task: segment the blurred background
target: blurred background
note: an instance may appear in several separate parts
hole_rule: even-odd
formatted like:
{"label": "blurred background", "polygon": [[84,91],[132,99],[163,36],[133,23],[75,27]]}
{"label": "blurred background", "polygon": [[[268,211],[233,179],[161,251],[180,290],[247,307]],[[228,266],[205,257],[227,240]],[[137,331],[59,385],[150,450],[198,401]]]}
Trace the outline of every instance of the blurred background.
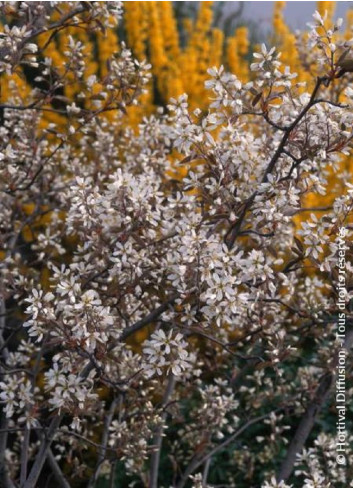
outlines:
{"label": "blurred background", "polygon": [[[230,14],[237,9],[237,4],[242,4],[242,9],[241,20],[248,23],[258,22],[262,30],[269,32],[272,27],[272,20],[274,8],[276,2],[272,1],[252,1],[238,2],[230,1],[228,2],[215,2],[215,4],[225,4],[223,7],[225,14]],[[285,20],[292,29],[304,29],[312,14],[317,7],[317,3],[313,1],[287,1],[283,10]],[[337,2],[334,14],[334,19],[341,17],[345,17],[347,10],[353,6],[353,3],[348,1]]]}

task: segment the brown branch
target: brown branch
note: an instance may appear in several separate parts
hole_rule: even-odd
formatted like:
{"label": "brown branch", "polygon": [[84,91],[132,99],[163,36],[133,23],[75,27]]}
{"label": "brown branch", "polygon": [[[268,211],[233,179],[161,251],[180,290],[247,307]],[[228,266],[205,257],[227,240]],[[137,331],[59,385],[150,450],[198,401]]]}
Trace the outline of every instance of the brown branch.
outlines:
{"label": "brown branch", "polygon": [[[22,487],[27,477],[27,471],[29,452],[29,448],[31,431],[31,427],[27,427],[27,423],[25,426],[24,438],[22,442],[21,453],[20,462],[21,460],[20,471],[20,486]],[[31,394],[34,395],[36,380],[40,369],[40,365],[44,350],[43,345],[44,347],[45,340],[41,348],[37,353],[35,361],[32,372],[30,373],[31,377]],[[30,411],[32,407],[30,403],[27,403],[25,407],[25,412]]]}
{"label": "brown branch", "polygon": [[[153,439],[154,450],[152,454],[151,459],[150,474],[149,487],[154,488],[158,487],[158,477],[160,460],[162,445],[162,439],[164,430],[164,426],[167,416],[167,411],[164,409],[162,416],[161,423],[156,430]],[[161,408],[165,408],[168,403],[174,389],[175,385],[175,376],[171,373],[170,373],[167,386],[164,394]]]}
{"label": "brown branch", "polygon": [[[138,321],[132,325],[126,328],[120,335],[119,340],[121,342],[125,341],[129,336],[143,328],[145,326],[155,321],[164,312],[168,310],[171,305],[175,302],[179,295],[174,295],[160,306],[158,307],[144,318]],[[116,345],[114,344],[109,350],[113,349]]]}
{"label": "brown branch", "polygon": [[56,480],[58,483],[60,488],[69,488],[71,487],[68,482],[64,476],[62,471],[51,450],[52,449],[49,449],[47,458],[48,462]]}
{"label": "brown branch", "polygon": [[[51,444],[56,433],[59,428],[63,418],[63,414],[57,414],[52,420],[44,441],[43,441],[29,475],[27,479],[22,487],[34,487],[40,474],[49,451]],[[174,303],[178,296],[175,295],[153,311],[144,318],[124,330],[120,336],[119,341],[124,341],[132,334],[141,329],[146,325],[154,321]],[[86,379],[95,367],[93,362],[89,361],[80,374],[82,381]],[[114,349],[116,345],[116,342],[109,348],[109,352]],[[95,445],[100,447],[102,446],[97,444]]]}
{"label": "brown branch", "polygon": [[[268,177],[273,171],[277,163],[284,151],[287,142],[293,130],[301,121],[313,105],[318,104],[318,100],[315,100],[321,86],[321,85],[330,81],[327,77],[318,77],[309,101],[291,124],[285,128],[283,136],[265,171],[261,182],[265,184],[268,180]],[[236,238],[240,235],[242,224],[246,216],[247,212],[251,207],[257,195],[257,190],[244,202],[242,211],[235,224],[232,225],[226,234],[224,241],[229,249],[233,248]],[[320,102],[327,102],[320,98]],[[295,166],[298,167],[300,163]]]}
{"label": "brown branch", "polygon": [[[308,406],[298,426],[295,434],[290,444],[285,458],[282,463],[277,476],[277,481],[286,481],[292,473],[296,460],[297,454],[301,453],[305,445],[306,441],[312,430],[317,416],[330,394],[331,389],[334,384],[336,370],[337,358],[336,358],[332,369],[321,377],[318,387],[315,394],[314,398]],[[347,332],[344,347],[347,351],[352,347],[353,341],[353,329]]]}
{"label": "brown branch", "polygon": [[32,467],[28,477],[24,483],[21,487],[29,488],[33,488],[36,484],[46,459],[52,442],[57,430],[61,423],[64,416],[65,415],[61,414],[55,416],[52,420],[50,424],[49,428],[39,450],[34,463]]}
{"label": "brown branch", "polygon": [[23,42],[25,45],[29,40],[33,40],[36,37],[45,32],[46,32],[59,28],[63,27],[66,22],[76,16],[85,11],[86,11],[86,6],[83,4],[87,2],[78,2],[83,5],[81,5],[75,9],[70,12],[70,11],[66,14],[60,19],[56,22],[50,25],[43,28],[40,28],[35,31],[25,38]]}
{"label": "brown branch", "polygon": [[[14,487],[14,485],[8,474],[7,466],[5,456],[5,452],[7,447],[8,433],[8,420],[6,416],[5,412],[3,408],[1,408],[0,419],[1,420],[0,425],[1,428],[0,433],[0,487]],[[4,340],[3,333],[5,329],[6,325],[6,308],[5,299],[2,295],[2,291],[0,291],[0,314],[1,312],[0,321],[0,344],[2,356],[6,360],[8,353],[6,342]],[[4,368],[0,362],[0,374],[3,374]],[[4,287],[3,282],[0,286]]]}
{"label": "brown branch", "polygon": [[318,77],[314,88],[308,103],[292,123],[288,127],[285,131],[282,139],[277,149],[269,163],[265,171],[262,181],[264,183],[266,183],[268,179],[268,175],[272,173],[275,167],[275,166],[281,155],[289,137],[293,129],[297,126],[313,105],[319,102],[315,100],[316,96],[322,84],[328,80],[327,77]]}
{"label": "brown branch", "polygon": [[193,458],[186,469],[177,487],[185,487],[186,482],[189,477],[197,468],[205,463],[217,453],[222,450],[226,447],[242,434],[247,428],[271,416],[271,414],[275,413],[283,409],[279,408],[264,415],[256,417],[248,421],[241,427],[236,431],[229,437],[200,458]]}
{"label": "brown branch", "polygon": [[105,459],[107,450],[110,426],[113,418],[116,407],[121,397],[120,393],[119,396],[113,400],[110,407],[105,419],[102,438],[101,443],[102,447],[99,451],[97,464],[94,472],[89,482],[88,487],[95,487],[97,481],[102,467],[102,465]]}

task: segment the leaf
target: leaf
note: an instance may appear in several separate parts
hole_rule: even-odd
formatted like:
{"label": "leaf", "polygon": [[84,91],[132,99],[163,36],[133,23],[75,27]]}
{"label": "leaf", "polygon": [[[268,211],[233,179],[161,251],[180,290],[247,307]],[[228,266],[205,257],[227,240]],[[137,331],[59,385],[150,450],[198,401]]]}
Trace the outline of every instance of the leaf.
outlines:
{"label": "leaf", "polygon": [[349,48],[345,50],[340,56],[337,62],[337,65],[340,65],[343,60],[344,62],[344,60],[350,51],[350,48]]}
{"label": "leaf", "polygon": [[267,248],[270,253],[274,258],[278,258],[278,254],[276,249],[271,245],[268,245]]}
{"label": "leaf", "polygon": [[188,156],[183,159],[179,162],[178,161],[178,165],[181,165],[192,162],[195,158],[195,155],[192,154]]}
{"label": "leaf", "polygon": [[262,96],[262,92],[259,92],[254,98],[252,101],[252,106],[255,107],[260,100]]}
{"label": "leaf", "polygon": [[302,242],[295,236],[294,235],[294,240],[298,248],[298,249],[302,255],[304,252],[304,248]]}
{"label": "leaf", "polygon": [[256,96],[258,93],[256,89],[252,86],[251,86],[249,90],[252,95]]}
{"label": "leaf", "polygon": [[342,68],[347,72],[353,72],[353,58],[346,58],[340,62],[339,65]]}

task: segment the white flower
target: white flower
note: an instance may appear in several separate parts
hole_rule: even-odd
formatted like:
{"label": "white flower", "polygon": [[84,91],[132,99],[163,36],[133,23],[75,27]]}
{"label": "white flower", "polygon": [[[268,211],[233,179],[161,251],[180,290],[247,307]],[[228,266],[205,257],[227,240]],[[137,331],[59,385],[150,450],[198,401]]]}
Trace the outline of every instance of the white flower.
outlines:
{"label": "white flower", "polygon": [[90,289],[85,292],[81,295],[80,302],[78,302],[74,307],[78,310],[85,309],[90,309],[94,307],[95,306],[100,306],[101,304],[101,300],[99,299],[97,291]]}
{"label": "white flower", "polygon": [[[273,47],[268,51],[264,42],[261,46],[261,53],[254,53],[252,56],[258,60],[256,63],[251,64],[250,69],[253,71],[258,71],[264,69],[268,70],[267,69],[271,67],[271,63],[273,67],[278,67],[279,63],[275,61],[274,62],[275,58],[274,54],[276,49],[277,48]],[[266,68],[266,67],[265,63],[269,64],[268,68]]]}
{"label": "white flower", "polygon": [[48,292],[44,295],[43,290],[39,289],[32,289],[32,296],[24,300],[31,304],[26,308],[26,313],[32,315],[32,319],[36,319],[39,314],[46,315],[50,312],[51,308],[51,302],[53,301],[54,297],[53,293]]}
{"label": "white flower", "polygon": [[316,20],[320,25],[324,25],[324,21],[319,12],[318,13],[317,9],[313,15],[314,20]]}
{"label": "white flower", "polygon": [[180,333],[175,334],[171,329],[167,335],[161,328],[151,335],[150,339],[144,342],[143,347],[144,360],[143,361],[143,367],[145,374],[149,377],[155,374],[162,375],[163,371],[171,371],[175,376],[179,376],[185,371],[192,367],[189,361],[189,354],[187,350],[187,344]]}

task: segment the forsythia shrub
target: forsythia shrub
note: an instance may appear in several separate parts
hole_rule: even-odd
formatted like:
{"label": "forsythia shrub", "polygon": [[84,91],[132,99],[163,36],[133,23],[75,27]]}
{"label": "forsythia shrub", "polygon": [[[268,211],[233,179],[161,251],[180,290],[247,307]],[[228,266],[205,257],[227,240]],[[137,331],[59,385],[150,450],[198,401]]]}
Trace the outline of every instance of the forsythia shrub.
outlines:
{"label": "forsythia shrub", "polygon": [[[205,487],[214,485],[224,487],[351,487],[353,478],[352,434],[346,433],[345,465],[337,464],[336,436],[345,417],[349,430],[351,404],[337,413],[333,389],[342,379],[340,357],[346,357],[346,399],[352,396],[352,273],[351,252],[353,189],[348,165],[352,146],[353,98],[351,61],[353,41],[339,34],[341,21],[328,25],[323,13],[316,12],[309,34],[297,37],[297,49],[310,63],[311,70],[304,77],[282,63],[277,49],[261,45],[244,77],[210,65],[205,86],[191,63],[204,70],[212,47],[200,42],[211,22],[210,4],[203,2],[188,48],[180,54],[176,26],[163,29],[171,15],[169,2],[55,2],[0,2],[4,25],[0,38],[1,110],[0,171],[1,254],[0,369],[1,379],[0,478],[3,487],[42,487],[51,477],[59,487]],[[185,76],[192,76],[203,106],[197,109],[184,93],[140,120],[139,126],[131,126],[131,109],[142,114],[151,94],[152,73],[180,57]],[[123,44],[113,50],[123,6],[127,23],[140,22],[140,35],[128,28],[128,41],[136,56]],[[85,55],[98,48],[106,63],[92,67]],[[244,56],[248,47],[244,30],[233,42]],[[155,47],[149,64],[143,60],[145,40]],[[221,31],[211,31],[218,49],[215,64],[223,42]],[[165,92],[169,76],[157,78],[158,90]],[[318,194],[330,201],[324,209],[314,204]],[[179,166],[185,169],[184,179],[170,177]],[[239,64],[233,48],[229,48],[230,66]],[[335,173],[336,189],[331,189],[331,173]],[[344,264],[345,275],[340,274],[338,264]],[[287,31],[277,45],[287,41]],[[24,77],[35,80],[32,88]],[[282,21],[277,11],[278,31]]]}

